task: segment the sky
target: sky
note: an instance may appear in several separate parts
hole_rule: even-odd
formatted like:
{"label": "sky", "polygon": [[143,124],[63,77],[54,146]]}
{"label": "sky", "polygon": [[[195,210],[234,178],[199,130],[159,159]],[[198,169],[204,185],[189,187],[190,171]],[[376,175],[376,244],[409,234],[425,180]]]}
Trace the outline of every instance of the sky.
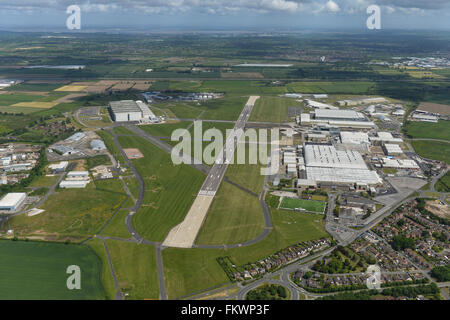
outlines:
{"label": "sky", "polygon": [[69,5],[78,5],[81,10],[81,31],[105,29],[167,30],[202,30],[206,31],[227,30],[247,30],[254,29],[270,31],[307,30],[321,29],[340,30],[350,29],[359,30],[367,30],[366,21],[369,16],[366,9],[371,5],[379,5],[381,12],[381,29],[427,29],[450,30],[450,0],[0,0],[0,30],[27,30],[66,29],[66,21],[69,16],[65,11]]}

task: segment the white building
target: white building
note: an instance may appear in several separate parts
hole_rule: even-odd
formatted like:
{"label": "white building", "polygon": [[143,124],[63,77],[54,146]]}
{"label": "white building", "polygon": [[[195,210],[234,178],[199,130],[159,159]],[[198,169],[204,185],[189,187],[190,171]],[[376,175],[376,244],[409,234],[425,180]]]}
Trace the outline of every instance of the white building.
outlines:
{"label": "white building", "polygon": [[420,168],[417,163],[413,160],[409,159],[394,159],[384,158],[382,159],[383,167],[389,168],[404,169],[420,169]]}
{"label": "white building", "polygon": [[117,122],[140,121],[143,117],[142,111],[135,101],[131,100],[124,100],[118,101],[110,102],[109,107],[112,119]]}
{"label": "white building", "polygon": [[323,109],[338,110],[338,108],[329,104],[327,104],[323,103],[308,99],[303,100],[305,101],[306,106],[319,109]]}
{"label": "white building", "polygon": [[60,163],[54,164],[50,164],[48,167],[51,171],[56,172],[64,172],[66,169],[68,165],[68,161],[61,161]]}
{"label": "white building", "polygon": [[395,144],[384,144],[385,153],[388,155],[396,155],[403,154],[403,150],[401,149],[399,145]]}
{"label": "white building", "polygon": [[91,144],[91,149],[95,151],[99,151],[106,150],[106,147],[103,141],[98,139],[95,139],[91,141],[90,146]]}
{"label": "white building", "polygon": [[82,180],[74,180],[76,181],[68,180],[63,180],[59,185],[60,188],[85,188],[86,186],[90,181]]}
{"label": "white building", "polygon": [[66,180],[76,180],[80,181],[89,180],[89,172],[87,171],[71,171],[67,173]]}
{"label": "white building", "polygon": [[367,169],[367,165],[359,152],[355,151],[347,150],[343,151],[337,150],[334,146],[328,145],[305,145],[305,163],[307,167],[339,168],[362,169]]}
{"label": "white building", "polygon": [[0,201],[0,210],[4,211],[8,211],[12,212],[15,211],[20,208],[20,207],[24,202],[26,198],[26,193],[7,193]]}
{"label": "white building", "polygon": [[378,142],[396,143],[403,143],[403,140],[400,138],[394,138],[390,132],[379,132],[378,131],[377,136],[369,138],[371,142]]}

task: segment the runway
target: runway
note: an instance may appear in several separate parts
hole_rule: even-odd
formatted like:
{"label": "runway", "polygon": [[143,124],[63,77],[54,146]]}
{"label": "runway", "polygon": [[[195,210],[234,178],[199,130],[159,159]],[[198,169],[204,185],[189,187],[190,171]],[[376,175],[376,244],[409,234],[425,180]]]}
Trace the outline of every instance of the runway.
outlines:
{"label": "runway", "polygon": [[233,159],[236,146],[242,135],[247,121],[251,113],[255,103],[259,96],[251,96],[249,99],[235,124],[234,131],[235,135],[230,135],[225,143],[223,148],[217,157],[216,161],[207,176],[195,200],[183,222],[172,229],[163,243],[163,246],[170,247],[191,248],[194,244],[194,242],[206,216],[210,206],[219,187],[225,175],[229,163],[229,159]]}

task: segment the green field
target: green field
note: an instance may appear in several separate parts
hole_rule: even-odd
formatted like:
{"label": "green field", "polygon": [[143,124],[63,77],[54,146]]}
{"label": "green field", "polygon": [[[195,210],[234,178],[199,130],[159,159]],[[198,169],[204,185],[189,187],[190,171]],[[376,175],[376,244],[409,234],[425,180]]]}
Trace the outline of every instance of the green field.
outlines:
{"label": "green field", "polygon": [[363,94],[368,93],[369,89],[373,87],[375,83],[371,82],[357,81],[341,81],[337,82],[293,82],[287,85],[289,92],[310,93],[318,93],[341,94]]}
{"label": "green field", "polygon": [[217,257],[229,256],[238,265],[243,265],[250,262],[254,262],[290,245],[304,241],[317,239],[329,236],[324,229],[322,218],[316,215],[296,213],[289,211],[276,210],[272,212],[274,228],[268,236],[259,242],[253,245],[245,247],[230,249],[188,249],[168,248],[163,251],[163,259],[166,288],[170,299],[176,298],[213,287],[230,281],[223,270],[216,261]]}
{"label": "green field", "polygon": [[231,120],[233,121],[237,119],[242,111],[246,102],[248,101],[249,96],[226,96],[220,99],[208,101],[203,103],[202,107],[206,111],[202,114],[201,119],[214,120]]}
{"label": "green field", "polygon": [[118,138],[123,148],[137,148],[143,153],[144,157],[140,159],[132,160],[137,169],[144,178],[146,192],[144,196],[143,204],[134,217],[133,222],[137,231],[148,240],[157,241],[162,241],[171,229],[182,221],[187,213],[201,186],[205,177],[203,173],[187,165],[173,165],[170,154],[163,151],[142,138],[135,136],[122,136]]}
{"label": "green field", "polygon": [[23,113],[24,114],[28,114],[40,111],[45,109],[36,108],[28,107],[9,106],[0,106],[0,112],[12,113],[17,114]]}
{"label": "green field", "polygon": [[9,106],[17,103],[24,102],[30,102],[38,100],[43,96],[26,94],[17,93],[13,93],[11,94],[0,94],[0,105],[5,106]]}
{"label": "green field", "polygon": [[97,238],[93,238],[86,242],[86,243],[97,255],[100,259],[102,263],[101,276],[101,282],[103,287],[105,291],[106,297],[107,299],[112,300],[115,298],[116,290],[114,279],[112,273],[104,246],[101,240]]}
{"label": "green field", "polygon": [[446,175],[436,182],[435,187],[436,191],[441,192],[450,192],[450,172],[447,172]]}
{"label": "green field", "polygon": [[283,208],[292,209],[296,209],[300,208],[305,210],[305,211],[317,213],[323,213],[326,205],[326,203],[322,201],[308,200],[294,198],[290,198],[284,197],[281,203],[280,207]]}
{"label": "green field", "polygon": [[132,299],[159,299],[159,286],[156,267],[156,251],[154,246],[119,241],[111,240],[105,240],[108,247],[121,292],[130,294],[127,298]]}
{"label": "green field", "polygon": [[124,209],[120,209],[114,217],[103,230],[101,233],[102,236],[109,236],[123,238],[129,238],[132,236],[131,235],[128,231],[125,224],[125,219],[129,213],[129,211]]}
{"label": "green field", "polygon": [[50,187],[54,184],[56,183],[59,178],[60,177],[56,175],[54,176],[49,176],[43,175],[38,177],[34,180],[33,181],[30,185],[30,187]]}
{"label": "green field", "polygon": [[252,196],[236,187],[225,182],[223,182],[218,191],[209,210],[204,223],[196,239],[196,244],[229,244],[240,243],[254,238],[262,232],[264,227],[264,222],[262,209],[257,198]]}
{"label": "green field", "polygon": [[437,160],[442,161],[448,164],[450,163],[450,143],[441,142],[435,141],[416,141],[412,140],[411,144],[416,152],[416,153],[425,158]]}
{"label": "green field", "polygon": [[286,121],[288,117],[288,108],[291,107],[299,106],[299,102],[297,102],[293,99],[274,97],[264,96],[257,100],[250,116],[249,121],[274,122],[281,123]]}
{"label": "green field", "polygon": [[[87,246],[66,244],[1,240],[0,245],[0,299],[5,300],[54,299],[60,300],[69,299],[73,300],[84,299],[105,299],[105,294],[100,281],[101,267],[101,262],[98,256]],[[80,267],[81,273],[81,290],[69,290],[65,284],[70,275],[66,273],[67,267],[71,265],[76,265]]]}
{"label": "green field", "polygon": [[181,121],[183,122],[169,123],[159,124],[155,124],[140,126],[139,128],[147,132],[152,135],[156,136],[171,137],[173,131],[177,129],[185,129],[193,122],[187,121]]}
{"label": "green field", "polygon": [[9,228],[14,229],[16,235],[20,237],[26,237],[50,240],[61,240],[70,239],[74,241],[78,241],[91,235],[95,235],[127,197],[123,190],[123,186],[121,180],[101,180],[89,183],[85,189],[59,189],[56,194],[51,195],[41,207],[46,211],[38,215],[30,217],[26,215],[19,215],[9,220]]}
{"label": "green field", "polygon": [[439,120],[438,123],[418,122],[410,122],[406,125],[405,129],[407,135],[413,138],[424,138],[433,139],[450,140],[450,121]]}

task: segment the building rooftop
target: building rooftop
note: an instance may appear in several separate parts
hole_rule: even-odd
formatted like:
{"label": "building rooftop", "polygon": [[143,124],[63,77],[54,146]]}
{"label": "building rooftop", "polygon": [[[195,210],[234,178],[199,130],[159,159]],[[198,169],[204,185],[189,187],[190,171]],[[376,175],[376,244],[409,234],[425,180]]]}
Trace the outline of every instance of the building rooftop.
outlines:
{"label": "building rooftop", "polygon": [[363,132],[356,132],[342,131],[344,132],[340,132],[341,141],[342,143],[355,144],[367,143],[368,145],[369,141],[368,134]]}
{"label": "building rooftop", "polygon": [[112,112],[116,113],[127,112],[142,112],[141,109],[135,101],[131,100],[122,100],[120,101],[113,101],[109,104],[112,111]]}
{"label": "building rooftop", "polygon": [[17,205],[18,201],[19,202],[26,197],[26,193],[7,193],[0,201],[0,206],[3,207],[11,207]]}
{"label": "building rooftop", "polygon": [[305,145],[305,162],[307,167],[341,168],[367,169],[367,165],[359,152],[350,150],[336,150],[335,146],[327,145]]}
{"label": "building rooftop", "polygon": [[315,117],[318,118],[325,118],[344,119],[361,120],[365,120],[365,118],[363,114],[355,111],[353,110],[338,110],[320,109],[316,109],[315,112]]}
{"label": "building rooftop", "polygon": [[335,168],[313,167],[306,167],[306,173],[309,180],[313,180],[317,182],[346,183],[345,184],[359,183],[369,185],[378,184],[382,182],[382,181],[376,172],[369,170],[365,169],[343,168]]}

